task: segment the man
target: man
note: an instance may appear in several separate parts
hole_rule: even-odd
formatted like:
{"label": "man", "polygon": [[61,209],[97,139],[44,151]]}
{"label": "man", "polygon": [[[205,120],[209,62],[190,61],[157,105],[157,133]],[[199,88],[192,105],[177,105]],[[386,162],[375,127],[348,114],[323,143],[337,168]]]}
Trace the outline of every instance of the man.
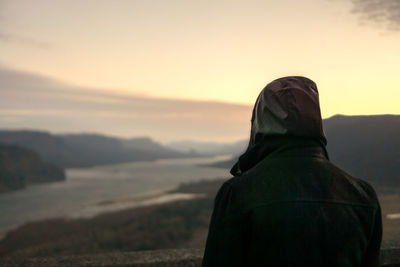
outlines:
{"label": "man", "polygon": [[216,197],[207,240],[203,262],[203,267],[214,266],[250,266],[379,266],[379,255],[382,232],[381,213],[376,194],[371,186],[363,180],[353,177],[330,162],[325,147],[327,143],[323,130],[316,84],[308,78],[295,76],[277,79],[266,86],[260,94],[255,104],[252,115],[250,140],[247,150],[233,167],[231,173],[235,176],[223,184]]}

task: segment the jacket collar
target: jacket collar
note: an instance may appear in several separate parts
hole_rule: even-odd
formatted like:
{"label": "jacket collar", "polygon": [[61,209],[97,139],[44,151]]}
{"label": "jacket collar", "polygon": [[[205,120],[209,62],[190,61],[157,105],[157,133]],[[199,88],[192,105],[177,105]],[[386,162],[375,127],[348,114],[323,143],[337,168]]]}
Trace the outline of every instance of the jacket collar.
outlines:
{"label": "jacket collar", "polygon": [[250,148],[243,154],[239,158],[237,162],[231,169],[230,173],[235,176],[240,176],[249,170],[266,157],[278,157],[301,156],[306,157],[315,156],[324,158],[329,160],[329,157],[325,147],[325,144],[318,139],[304,137],[286,136],[264,136],[261,141]]}

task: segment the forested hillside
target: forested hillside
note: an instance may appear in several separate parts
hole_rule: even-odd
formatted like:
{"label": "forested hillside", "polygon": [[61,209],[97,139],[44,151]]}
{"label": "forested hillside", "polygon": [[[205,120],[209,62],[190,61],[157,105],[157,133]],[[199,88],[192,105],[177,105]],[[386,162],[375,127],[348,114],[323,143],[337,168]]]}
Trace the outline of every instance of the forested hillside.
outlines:
{"label": "forested hillside", "polygon": [[64,170],[43,162],[39,156],[35,152],[15,146],[7,145],[0,145],[0,193],[3,192],[20,189],[29,184],[58,181],[65,180]]}

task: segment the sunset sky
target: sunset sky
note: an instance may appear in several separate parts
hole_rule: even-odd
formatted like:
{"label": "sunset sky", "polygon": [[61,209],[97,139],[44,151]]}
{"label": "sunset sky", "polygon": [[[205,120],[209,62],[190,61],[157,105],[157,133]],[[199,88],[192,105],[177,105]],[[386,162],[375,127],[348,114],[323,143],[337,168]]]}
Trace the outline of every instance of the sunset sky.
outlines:
{"label": "sunset sky", "polygon": [[[400,114],[400,0],[319,0],[241,1],[227,0],[213,1],[169,0],[123,1],[87,0],[83,1],[65,0],[0,0],[0,119],[0,128],[35,128],[57,132],[93,131],[122,136],[149,135],[163,142],[185,138],[203,140],[230,141],[247,137],[250,109],[261,89],[271,80],[288,75],[302,75],[313,79],[319,87],[322,114],[324,118],[337,114],[357,115],[376,114]],[[106,126],[93,118],[104,119],[104,113],[114,122]],[[126,125],[135,113],[138,128],[130,128]],[[179,131],[176,126],[191,122],[188,132]],[[83,105],[77,108],[76,103],[95,100],[97,106]],[[29,94],[34,95],[35,101],[22,102]],[[65,100],[65,95],[74,95],[74,104]],[[68,105],[75,109],[67,116]],[[70,118],[81,117],[81,121]],[[162,101],[166,107],[159,107]]]}

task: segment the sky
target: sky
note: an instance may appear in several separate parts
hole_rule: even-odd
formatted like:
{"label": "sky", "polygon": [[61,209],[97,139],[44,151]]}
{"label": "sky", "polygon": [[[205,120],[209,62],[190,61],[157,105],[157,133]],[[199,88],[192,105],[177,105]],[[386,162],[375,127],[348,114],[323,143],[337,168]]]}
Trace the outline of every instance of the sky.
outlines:
{"label": "sky", "polygon": [[247,137],[252,106],[260,90],[269,82],[282,76],[295,75],[307,76],[316,82],[319,88],[322,116],[326,118],[336,114],[357,115],[384,114],[400,114],[400,48],[400,0],[310,0],[250,1],[221,0],[217,1],[167,0],[126,1],[120,0],[35,0],[0,0],[0,128],[28,128],[48,130],[54,132],[98,132],[120,136],[148,135],[163,142],[187,139],[214,141],[232,141]]}

